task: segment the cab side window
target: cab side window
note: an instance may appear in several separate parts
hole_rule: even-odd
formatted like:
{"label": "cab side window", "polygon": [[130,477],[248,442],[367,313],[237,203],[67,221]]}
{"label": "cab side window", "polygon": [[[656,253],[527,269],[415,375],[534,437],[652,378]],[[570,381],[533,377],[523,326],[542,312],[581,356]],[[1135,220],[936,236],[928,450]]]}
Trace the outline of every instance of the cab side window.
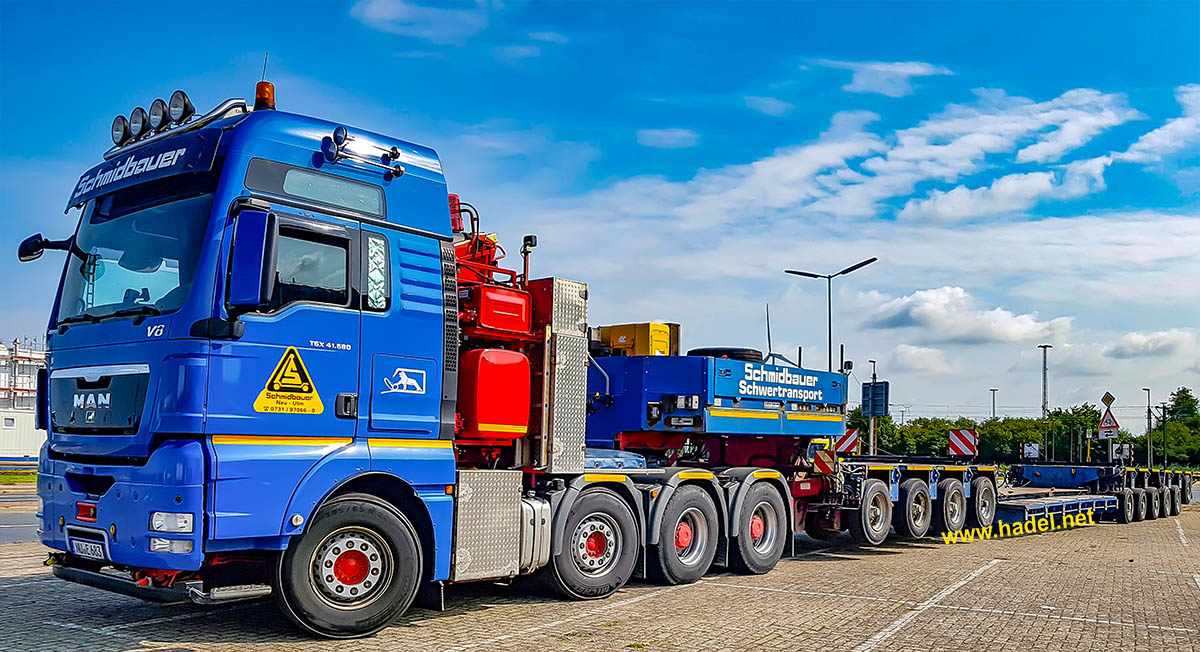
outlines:
{"label": "cab side window", "polygon": [[348,278],[350,242],[346,239],[328,236],[300,230],[281,228],[277,242],[277,261],[275,271],[275,285],[269,306],[270,311],[276,311],[291,303],[304,302],[343,306],[349,306],[349,289]]}

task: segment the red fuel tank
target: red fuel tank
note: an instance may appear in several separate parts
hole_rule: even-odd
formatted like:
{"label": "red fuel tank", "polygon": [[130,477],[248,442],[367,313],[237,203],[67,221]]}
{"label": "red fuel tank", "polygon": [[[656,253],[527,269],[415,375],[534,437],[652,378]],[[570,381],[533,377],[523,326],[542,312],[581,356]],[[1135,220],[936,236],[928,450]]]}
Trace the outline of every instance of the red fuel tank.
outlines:
{"label": "red fuel tank", "polygon": [[501,349],[473,349],[464,353],[460,360],[457,404],[463,427],[457,437],[461,439],[510,441],[524,436],[528,431],[530,408],[530,386],[531,370],[528,358],[522,353]]}

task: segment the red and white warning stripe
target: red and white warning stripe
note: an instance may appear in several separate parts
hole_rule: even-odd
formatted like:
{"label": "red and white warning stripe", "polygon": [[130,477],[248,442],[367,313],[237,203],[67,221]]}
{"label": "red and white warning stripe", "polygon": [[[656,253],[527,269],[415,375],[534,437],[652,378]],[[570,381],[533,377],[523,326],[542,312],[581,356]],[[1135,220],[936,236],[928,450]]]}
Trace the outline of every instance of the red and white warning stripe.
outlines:
{"label": "red and white warning stripe", "polygon": [[844,435],[837,440],[834,448],[837,453],[848,453],[852,454],[856,452],[859,444],[858,433],[858,429],[851,428],[846,431]]}
{"label": "red and white warning stripe", "polygon": [[976,430],[971,429],[949,430],[949,447],[951,455],[966,456],[975,456],[977,453],[978,435]]}
{"label": "red and white warning stripe", "polygon": [[836,460],[833,452],[825,450],[817,450],[814,456],[814,465],[817,472],[823,474],[834,474],[836,466]]}

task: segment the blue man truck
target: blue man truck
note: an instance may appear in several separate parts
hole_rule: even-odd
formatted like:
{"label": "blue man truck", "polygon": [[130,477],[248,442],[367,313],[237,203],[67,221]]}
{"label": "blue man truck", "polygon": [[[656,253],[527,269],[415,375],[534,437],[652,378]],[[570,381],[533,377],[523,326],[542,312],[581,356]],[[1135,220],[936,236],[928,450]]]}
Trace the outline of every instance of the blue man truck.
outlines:
{"label": "blue man truck", "polygon": [[634,576],[667,583],[695,582],[715,564],[754,574],[770,571],[803,531],[820,538],[848,531],[857,542],[878,545],[893,530],[904,537],[991,523],[997,511],[996,467],[959,460],[840,459],[814,447],[844,433],[847,375],[765,363],[759,351],[711,348],[680,355],[676,325],[648,324],[593,328],[587,320],[587,284],[560,278],[529,278],[529,258],[537,237],[524,237],[520,270],[504,267],[497,237],[481,232],[477,209],[449,193],[437,153],[425,146],[275,109],[275,87],[262,81],[252,104],[234,98],[199,116],[183,91],[113,121],[113,145],[99,164],[81,176],[66,209],[80,209],[78,227],[66,240],[30,236],[17,252],[27,262],[48,249],[67,253],[47,333],[47,368],[38,386],[38,419],[49,435],[39,457],[40,534],[55,576],[152,601],[208,604],[273,596],[288,619],[311,634],[339,639],[368,635],[388,625],[417,599],[438,606],[447,583],[510,580],[529,573],[568,598],[587,599],[609,596]]}

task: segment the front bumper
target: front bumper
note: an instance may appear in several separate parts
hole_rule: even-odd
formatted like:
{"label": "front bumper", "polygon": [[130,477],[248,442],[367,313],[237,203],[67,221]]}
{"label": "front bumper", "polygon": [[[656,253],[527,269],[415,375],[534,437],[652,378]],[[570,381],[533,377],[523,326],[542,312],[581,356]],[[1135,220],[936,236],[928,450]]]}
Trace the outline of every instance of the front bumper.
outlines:
{"label": "front bumper", "polygon": [[[101,544],[108,562],[131,567],[177,570],[198,570],[203,562],[205,456],[202,444],[196,441],[169,441],[160,446],[142,466],[88,464],[50,459],[44,452],[40,462],[38,492],[43,504],[41,531],[41,542],[52,549],[73,553],[72,539]],[[193,513],[193,532],[188,534],[150,532],[150,515],[156,511]],[[150,537],[191,541],[191,553],[150,552]],[[77,519],[78,502],[95,503],[95,523]]]}

